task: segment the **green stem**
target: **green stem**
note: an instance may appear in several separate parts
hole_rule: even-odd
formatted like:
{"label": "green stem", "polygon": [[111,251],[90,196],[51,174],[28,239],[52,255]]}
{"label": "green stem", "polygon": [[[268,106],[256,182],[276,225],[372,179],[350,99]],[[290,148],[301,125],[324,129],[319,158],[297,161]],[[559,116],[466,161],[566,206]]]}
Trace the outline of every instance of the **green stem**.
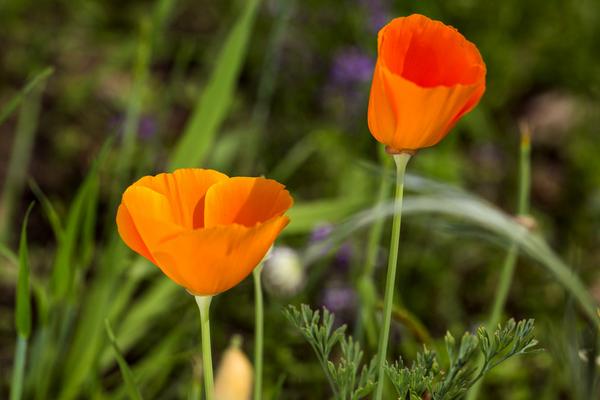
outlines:
{"label": "green stem", "polygon": [[375,285],[373,278],[375,266],[384,226],[383,210],[389,194],[391,183],[387,176],[388,166],[386,165],[384,174],[381,181],[378,194],[376,207],[374,211],[377,215],[376,219],[372,225],[369,233],[364,268],[357,281],[357,288],[360,299],[360,317],[361,325],[365,331],[368,344],[372,347],[376,346],[377,339],[376,326],[374,318],[376,298],[377,297]]}
{"label": "green stem", "polygon": [[194,296],[200,312],[201,322],[202,350],[203,368],[204,384],[205,388],[206,400],[214,400],[214,385],[211,346],[210,331],[210,325],[209,312],[212,296]]}
{"label": "green stem", "polygon": [[396,187],[394,207],[394,213],[390,246],[384,301],[384,306],[383,325],[380,333],[380,337],[378,349],[378,381],[375,396],[375,400],[381,400],[383,395],[384,380],[384,368],[387,352],[393,302],[399,242],[400,235],[404,180],[406,166],[411,156],[408,152],[393,155],[396,166]]}
{"label": "green stem", "polygon": [[260,400],[262,397],[262,384],[263,350],[264,322],[264,315],[263,297],[261,283],[261,273],[263,268],[262,263],[255,268],[253,272],[255,295],[255,333],[254,356],[255,379],[254,390],[254,400]]}
{"label": "green stem", "polygon": [[10,400],[18,400],[22,398],[23,379],[26,359],[27,347],[28,342],[26,338],[21,335],[18,335],[17,346],[15,352],[15,360],[13,370],[12,380],[10,392]]}
{"label": "green stem", "polygon": [[[505,259],[495,300],[490,318],[488,321],[488,329],[492,331],[496,328],[496,326],[500,321],[501,315],[504,309],[508,293],[511,285],[517,258],[518,250],[516,243],[512,243]],[[525,128],[522,133],[520,148],[518,199],[517,212],[517,216],[525,216],[529,211],[530,173],[530,146],[529,133]]]}
{"label": "green stem", "polygon": [[[499,323],[504,310],[509,291],[512,284],[518,253],[518,247],[517,243],[512,243],[509,248],[503,263],[500,278],[495,297],[493,306],[487,324],[488,330],[493,332]],[[521,136],[519,162],[519,177],[517,207],[517,216],[525,216],[529,211],[530,175],[530,133],[527,127],[523,127],[521,131]],[[476,400],[483,380],[478,378],[477,382],[468,393],[467,400]]]}

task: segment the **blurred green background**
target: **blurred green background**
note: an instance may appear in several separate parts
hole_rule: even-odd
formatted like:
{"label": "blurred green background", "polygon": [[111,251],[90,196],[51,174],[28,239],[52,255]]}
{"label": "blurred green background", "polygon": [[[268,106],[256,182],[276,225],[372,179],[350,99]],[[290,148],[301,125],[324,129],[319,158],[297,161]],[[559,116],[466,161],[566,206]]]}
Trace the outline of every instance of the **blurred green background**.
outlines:
{"label": "blurred green background", "polygon": [[[7,397],[15,348],[14,310],[20,225],[29,202],[37,200],[28,225],[33,307],[24,399],[124,398],[128,396],[103,326],[108,317],[120,346],[146,398],[187,398],[199,350],[199,325],[195,305],[188,295],[119,243],[113,220],[122,189],[139,177],[183,166],[214,168],[231,175],[264,175],[284,182],[297,201],[291,224],[279,242],[294,249],[300,256],[335,231],[335,224],[374,204],[385,167],[367,126],[366,113],[378,29],[392,18],[418,12],[456,27],[479,48],[488,67],[487,90],[480,105],[437,147],[419,152],[409,166],[409,172],[464,189],[510,214],[515,213],[519,151],[519,122],[526,121],[532,129],[531,209],[541,235],[581,279],[596,302],[600,300],[600,131],[600,2],[591,0],[543,0],[486,2],[472,0],[392,2],[388,0],[90,1],[5,1],[0,4],[1,78],[0,173],[3,182],[0,209],[0,397]],[[396,302],[414,315],[434,338],[442,338],[447,329],[457,334],[486,322],[508,242],[464,221],[435,214],[420,214],[404,219]],[[535,259],[520,257],[505,315],[536,319],[538,337],[545,352],[503,365],[488,378],[482,392],[485,399],[589,399],[598,397],[598,371],[584,356],[595,353],[598,335],[559,283]],[[304,278],[300,285],[267,273],[265,361],[266,398],[299,399],[328,398],[327,386],[307,345],[287,324],[280,310],[286,304],[326,305],[362,340],[369,355],[375,350],[359,321],[356,279],[364,265],[368,229],[360,229],[338,241],[314,262],[294,266]],[[246,354],[252,354],[253,317],[252,284],[249,280],[216,298],[213,305],[214,359],[218,361],[234,333],[243,335]],[[399,320],[394,325],[390,355],[412,358],[421,340]],[[375,276],[381,294],[390,222],[385,224]],[[419,187],[409,185],[409,195],[419,195]]]}

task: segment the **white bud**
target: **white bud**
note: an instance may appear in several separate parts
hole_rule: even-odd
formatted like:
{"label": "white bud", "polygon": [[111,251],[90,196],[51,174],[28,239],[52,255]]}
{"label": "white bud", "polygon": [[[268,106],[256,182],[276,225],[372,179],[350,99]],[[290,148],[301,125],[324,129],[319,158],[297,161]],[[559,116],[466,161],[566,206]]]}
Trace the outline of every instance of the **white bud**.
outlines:
{"label": "white bud", "polygon": [[300,291],[304,285],[305,277],[305,272],[300,257],[296,251],[291,248],[283,246],[277,246],[272,248],[270,255],[264,262],[264,268],[262,272],[266,291],[273,295],[281,297],[287,297],[292,296]]}

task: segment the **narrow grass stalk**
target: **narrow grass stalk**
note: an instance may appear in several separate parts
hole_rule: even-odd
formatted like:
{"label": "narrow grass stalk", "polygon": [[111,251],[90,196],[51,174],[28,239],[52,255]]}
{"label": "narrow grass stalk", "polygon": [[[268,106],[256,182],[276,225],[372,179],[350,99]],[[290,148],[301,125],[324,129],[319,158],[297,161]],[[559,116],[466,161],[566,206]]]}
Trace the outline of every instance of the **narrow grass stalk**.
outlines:
{"label": "narrow grass stalk", "polygon": [[55,70],[51,67],[47,67],[41,72],[37,75],[32,78],[20,92],[16,95],[7,103],[0,108],[0,125],[10,116],[21,103],[26,96],[34,89],[39,85],[44,83],[50,76]]}
{"label": "narrow grass stalk", "polygon": [[7,172],[0,201],[2,208],[0,208],[0,242],[7,242],[10,238],[11,228],[14,212],[23,191],[34,142],[41,108],[42,93],[45,85],[42,84],[34,87],[31,91],[24,99],[20,111],[9,163]]}
{"label": "narrow grass stalk", "polygon": [[255,371],[253,400],[260,400],[262,397],[262,381],[263,359],[263,348],[264,326],[264,312],[263,297],[261,283],[261,275],[263,267],[262,263],[254,269],[253,273],[255,296],[255,332],[254,355],[254,367]]}
{"label": "narrow grass stalk", "polygon": [[[375,284],[373,280],[373,275],[377,258],[379,245],[383,232],[384,218],[381,214],[373,223],[369,232],[364,268],[358,280],[357,285],[358,292],[360,299],[360,320],[366,334],[367,342],[374,347],[376,342],[376,325],[374,321],[374,315],[376,299],[376,293]],[[385,174],[387,174],[389,166],[386,164],[384,175],[382,177],[377,197],[376,212],[380,214],[388,198],[391,185],[390,181]]]}
{"label": "narrow grass stalk", "polygon": [[15,322],[15,326],[17,333],[17,345],[15,351],[15,358],[10,393],[10,400],[21,400],[23,389],[23,381],[28,343],[28,339],[31,333],[31,321],[30,282],[30,270],[27,239],[27,226],[30,214],[35,203],[31,203],[27,210],[22,224],[19,247],[19,268],[16,292]]}
{"label": "narrow grass stalk", "polygon": [[202,353],[203,365],[203,371],[204,381],[206,400],[214,400],[214,384],[211,345],[209,312],[212,296],[194,296],[200,312],[201,324]]}
{"label": "narrow grass stalk", "polygon": [[[519,246],[514,242],[511,244],[504,260],[498,285],[492,309],[487,324],[488,331],[494,331],[499,323],[503,313],[510,288],[511,287],[518,254]],[[528,126],[521,126],[521,135],[519,161],[519,174],[517,216],[521,217],[526,216],[529,211],[530,174],[530,132]],[[481,378],[472,388],[469,392],[467,398],[469,400],[476,400],[483,381]]]}
{"label": "narrow grass stalk", "polygon": [[137,385],[135,377],[130,367],[122,354],[111,326],[109,320],[105,318],[105,329],[114,352],[114,354],[122,374],[125,385],[128,395],[131,400],[142,400],[142,395]]}
{"label": "narrow grass stalk", "polygon": [[[118,186],[114,193],[119,193],[126,182],[129,178],[134,161],[137,148],[137,141],[138,127],[142,110],[144,91],[146,88],[150,73],[150,64],[152,57],[152,40],[153,28],[150,20],[144,19],[141,24],[134,65],[133,72],[134,79],[129,98],[123,128],[123,134],[115,171],[117,178],[116,182]],[[119,197],[115,194],[112,196],[117,196],[112,202],[117,203]]]}
{"label": "narrow grass stalk", "polygon": [[406,166],[411,156],[408,152],[393,155],[396,166],[396,186],[394,206],[394,213],[387,272],[384,301],[383,325],[380,332],[380,337],[378,349],[378,381],[375,396],[375,400],[381,400],[383,395],[384,382],[385,378],[384,373],[384,368],[387,352],[393,302],[399,242],[400,238],[402,205],[403,197],[404,179]]}
{"label": "narrow grass stalk", "polygon": [[27,349],[28,343],[27,338],[21,335],[18,335],[17,344],[15,351],[15,360],[14,365],[11,385],[10,392],[10,400],[20,400],[22,397],[23,381],[25,366]]}
{"label": "narrow grass stalk", "polygon": [[[504,309],[507,297],[512,281],[518,253],[518,247],[516,243],[512,243],[510,247],[504,263],[491,314],[487,324],[488,330],[493,331],[499,322]],[[530,134],[527,128],[523,127],[521,135],[519,166],[519,182],[518,193],[517,216],[526,216],[529,210],[530,172]]]}

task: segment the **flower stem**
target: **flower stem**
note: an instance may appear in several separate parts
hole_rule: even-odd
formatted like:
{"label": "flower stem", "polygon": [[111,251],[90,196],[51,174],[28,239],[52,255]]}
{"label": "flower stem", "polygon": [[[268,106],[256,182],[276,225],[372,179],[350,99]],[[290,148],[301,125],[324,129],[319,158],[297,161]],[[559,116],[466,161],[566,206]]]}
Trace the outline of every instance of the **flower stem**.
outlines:
{"label": "flower stem", "polygon": [[[374,348],[377,344],[377,338],[376,321],[374,317],[375,312],[377,295],[374,280],[374,273],[380,243],[383,231],[384,223],[383,211],[388,198],[391,186],[391,182],[388,178],[387,174],[391,166],[385,163],[379,190],[377,196],[375,212],[378,214],[370,230],[367,243],[366,256],[364,267],[357,281],[357,288],[360,300],[359,314],[360,328],[364,329],[369,347]],[[390,155],[384,154],[385,158]]]}
{"label": "flower stem", "polygon": [[255,377],[254,388],[254,400],[260,400],[262,397],[262,378],[263,356],[264,317],[263,312],[263,297],[261,283],[261,274],[263,267],[262,263],[255,268],[253,272],[255,295],[255,333],[254,356]]}
{"label": "flower stem", "polygon": [[194,296],[200,312],[201,324],[202,350],[203,368],[204,384],[205,388],[206,400],[214,400],[214,385],[210,333],[210,325],[209,312],[212,296]]}
{"label": "flower stem", "polygon": [[384,368],[387,352],[393,302],[398,252],[401,224],[401,218],[403,195],[404,179],[406,166],[411,156],[409,153],[401,153],[393,155],[396,166],[396,186],[394,206],[394,212],[386,281],[384,303],[383,325],[380,333],[380,337],[378,349],[378,381],[375,396],[375,400],[381,400],[383,395],[384,381]]}
{"label": "flower stem", "polygon": [[[518,254],[518,245],[515,243],[511,243],[503,263],[500,279],[496,292],[493,306],[487,324],[488,331],[494,331],[500,321],[512,282]],[[530,133],[527,126],[521,127],[521,135],[519,165],[519,180],[518,193],[517,216],[525,216],[529,211],[530,174]],[[477,399],[478,393],[483,380],[478,380],[469,392],[467,398],[469,400],[473,400]]]}

